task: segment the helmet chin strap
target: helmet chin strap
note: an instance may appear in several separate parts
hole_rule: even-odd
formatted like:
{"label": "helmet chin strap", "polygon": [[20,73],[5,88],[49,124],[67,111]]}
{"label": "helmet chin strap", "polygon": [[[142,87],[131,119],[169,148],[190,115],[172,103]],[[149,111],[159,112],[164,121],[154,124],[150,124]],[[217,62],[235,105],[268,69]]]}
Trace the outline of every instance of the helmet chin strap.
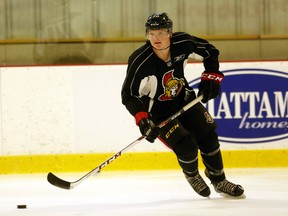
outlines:
{"label": "helmet chin strap", "polygon": [[161,50],[165,50],[171,47],[169,46],[171,45],[168,46],[164,48],[158,49],[153,46],[152,45],[153,49],[155,49],[161,51]]}

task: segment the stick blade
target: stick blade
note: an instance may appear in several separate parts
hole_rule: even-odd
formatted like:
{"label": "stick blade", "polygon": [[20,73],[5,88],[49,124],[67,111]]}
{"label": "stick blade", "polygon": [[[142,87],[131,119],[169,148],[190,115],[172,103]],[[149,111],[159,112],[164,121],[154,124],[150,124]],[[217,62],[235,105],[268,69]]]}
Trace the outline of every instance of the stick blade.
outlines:
{"label": "stick blade", "polygon": [[66,181],[62,179],[61,179],[52,173],[50,171],[47,176],[47,179],[49,183],[55,186],[63,189],[69,190],[73,187],[71,187],[71,182]]}

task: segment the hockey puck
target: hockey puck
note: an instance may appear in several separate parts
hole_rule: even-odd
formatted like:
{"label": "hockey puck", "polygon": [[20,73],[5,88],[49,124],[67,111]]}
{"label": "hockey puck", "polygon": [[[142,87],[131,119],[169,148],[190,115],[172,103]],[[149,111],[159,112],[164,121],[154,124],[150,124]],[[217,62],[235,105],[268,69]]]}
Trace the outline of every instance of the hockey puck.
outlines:
{"label": "hockey puck", "polygon": [[25,205],[17,205],[17,208],[20,209],[26,209],[28,207]]}

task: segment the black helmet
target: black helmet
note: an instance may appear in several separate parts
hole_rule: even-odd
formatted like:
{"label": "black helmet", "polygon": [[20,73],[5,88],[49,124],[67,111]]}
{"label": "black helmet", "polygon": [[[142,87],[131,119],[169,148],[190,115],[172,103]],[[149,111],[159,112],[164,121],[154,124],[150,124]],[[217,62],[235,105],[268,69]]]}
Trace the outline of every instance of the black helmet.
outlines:
{"label": "black helmet", "polygon": [[163,29],[167,29],[172,32],[173,23],[171,19],[170,19],[166,13],[155,13],[148,17],[146,23],[145,22],[146,33],[149,30],[156,30]]}

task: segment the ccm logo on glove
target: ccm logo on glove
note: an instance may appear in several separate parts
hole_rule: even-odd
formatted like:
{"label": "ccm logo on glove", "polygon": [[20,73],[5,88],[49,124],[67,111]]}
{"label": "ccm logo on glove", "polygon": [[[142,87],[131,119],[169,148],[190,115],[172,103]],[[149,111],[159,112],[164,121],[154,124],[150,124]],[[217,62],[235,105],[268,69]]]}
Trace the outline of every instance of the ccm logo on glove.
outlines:
{"label": "ccm logo on glove", "polygon": [[212,80],[216,82],[221,83],[224,77],[224,76],[218,73],[207,73],[203,72],[201,76],[201,80]]}

